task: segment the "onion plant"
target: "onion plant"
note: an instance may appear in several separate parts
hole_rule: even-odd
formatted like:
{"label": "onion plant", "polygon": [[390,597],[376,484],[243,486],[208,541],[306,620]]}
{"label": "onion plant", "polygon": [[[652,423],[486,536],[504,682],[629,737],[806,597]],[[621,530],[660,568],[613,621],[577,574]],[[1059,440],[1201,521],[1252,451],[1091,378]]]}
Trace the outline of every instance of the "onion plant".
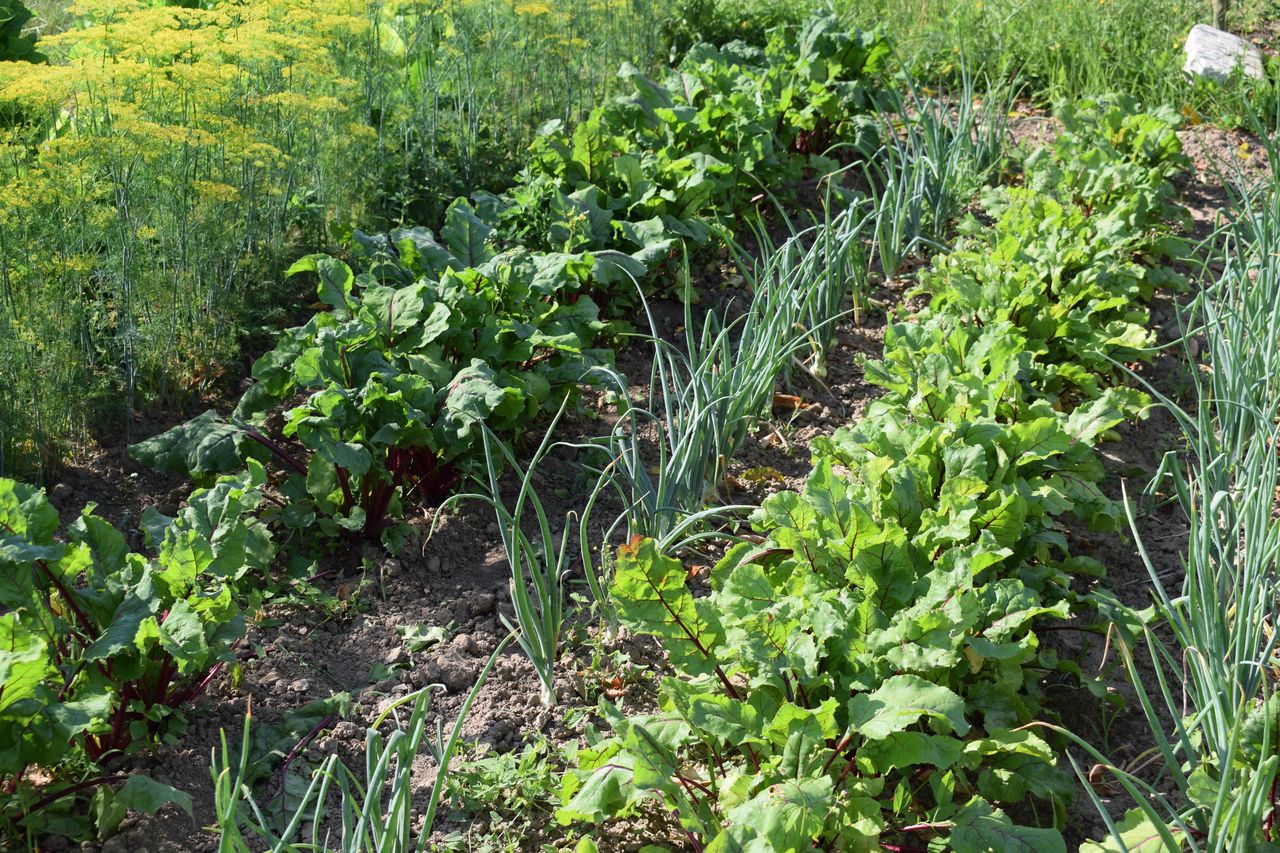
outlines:
{"label": "onion plant", "polygon": [[960,91],[950,98],[925,97],[910,79],[904,93],[889,86],[878,114],[884,141],[876,155],[864,165],[864,173],[873,190],[868,203],[872,214],[875,254],[886,277],[892,278],[906,259],[923,247],[940,247],[948,231],[978,189],[997,171],[1004,158],[1008,117],[1016,91],[1004,84],[989,84],[984,98],[979,105],[973,80],[968,74],[962,74]]}
{"label": "onion plant", "polygon": [[[555,706],[554,671],[559,653],[564,621],[565,580],[570,570],[568,549],[575,513],[568,513],[558,543],[541,500],[532,482],[538,464],[555,445],[550,439],[565,409],[562,404],[526,469],[521,467],[510,447],[485,427],[482,435],[486,464],[484,473],[487,492],[458,494],[446,503],[478,498],[494,510],[512,575],[510,589],[516,624],[512,625],[502,616],[508,629],[516,633],[517,641],[533,665],[539,680],[541,703],[547,707]],[[519,479],[520,486],[514,507],[510,510],[500,495],[500,475],[508,465]],[[527,534],[522,525],[526,508],[531,509],[536,522],[534,538]]]}
{"label": "onion plant", "polygon": [[751,226],[759,252],[759,260],[751,259],[738,245],[729,244],[738,268],[742,270],[749,290],[757,293],[772,286],[780,288],[797,300],[799,331],[803,330],[808,351],[804,364],[809,374],[819,379],[826,377],[825,357],[835,338],[836,322],[845,316],[844,303],[851,298],[854,322],[859,324],[870,301],[867,247],[873,216],[866,205],[852,205],[833,213],[832,198],[824,199],[822,220],[806,228],[797,228],[779,205],[778,211],[791,236],[776,244],[762,221],[753,222]]}
{"label": "onion plant", "polygon": [[[220,853],[339,851],[343,853],[416,853],[426,850],[464,723],[477,696],[497,660],[513,638],[509,635],[496,647],[464,701],[446,739],[442,721],[437,721],[434,741],[428,737],[428,713],[431,707],[431,687],[406,695],[388,706],[366,731],[364,775],[350,769],[337,755],[328,756],[314,772],[298,806],[286,817],[281,831],[258,803],[246,780],[251,749],[251,710],[246,712],[238,758],[234,757],[223,731],[220,751],[210,757]],[[419,785],[414,761],[423,747],[431,753],[437,768],[425,809],[416,814],[412,804]],[[393,715],[398,725],[386,736],[380,730]],[[330,808],[333,795],[340,799],[336,817]],[[409,710],[407,721],[399,725],[399,717],[406,706]]]}
{"label": "onion plant", "polygon": [[[685,305],[683,349],[661,337],[647,302],[645,308],[654,354],[646,405],[632,403],[626,378],[613,369],[599,371],[619,401],[619,418],[613,430],[601,443],[611,456],[601,486],[613,485],[623,497],[628,534],[653,538],[667,551],[702,537],[697,531],[708,520],[751,507],[716,504],[717,491],[733,455],[742,447],[750,430],[770,415],[776,381],[792,360],[809,346],[809,332],[819,333],[837,317],[815,322],[812,330],[805,325],[806,310],[818,310],[812,293],[820,284],[809,268],[797,265],[787,247],[753,267],[743,265],[753,297],[743,314],[728,320],[710,311],[700,324],[693,319],[689,265],[684,266]],[[648,453],[646,436],[652,436],[653,451]]]}
{"label": "onion plant", "polygon": [[[1234,220],[1226,228],[1225,272],[1193,304],[1187,316],[1189,360],[1199,368],[1191,341],[1203,340],[1208,371],[1191,370],[1196,395],[1189,413],[1167,398],[1161,400],[1182,424],[1187,440],[1185,458],[1168,455],[1157,480],[1168,480],[1190,524],[1181,584],[1172,589],[1138,536],[1139,551],[1151,577],[1155,599],[1154,617],[1140,634],[1154,665],[1155,685],[1143,684],[1127,643],[1121,646],[1168,785],[1157,787],[1118,767],[1110,770],[1139,805],[1125,826],[1114,823],[1088,786],[1116,842],[1124,844],[1125,829],[1142,823],[1170,849],[1202,851],[1260,849],[1259,844],[1276,841],[1280,774],[1280,696],[1275,695],[1277,624],[1280,614],[1280,520],[1276,516],[1280,406],[1280,196],[1272,186],[1266,193],[1239,192]],[[1096,759],[1106,765],[1105,758],[1090,748]]]}

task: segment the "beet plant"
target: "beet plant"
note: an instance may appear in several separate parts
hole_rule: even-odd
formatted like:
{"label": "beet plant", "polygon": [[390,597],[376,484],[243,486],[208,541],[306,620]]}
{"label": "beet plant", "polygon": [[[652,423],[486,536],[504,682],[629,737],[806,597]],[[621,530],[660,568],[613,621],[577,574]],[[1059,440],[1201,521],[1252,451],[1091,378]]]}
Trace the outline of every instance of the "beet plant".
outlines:
{"label": "beet plant", "polygon": [[[564,782],[559,820],[568,823],[634,816],[655,800],[672,813],[692,850],[880,849],[910,851],[1067,850],[1061,831],[1073,785],[1042,722],[1045,675],[1082,676],[1078,666],[1040,642],[1039,623],[1077,617],[1133,626],[1137,621],[1105,595],[1081,593],[1073,578],[1103,574],[1099,562],[1070,553],[1064,519],[1112,530],[1123,515],[1098,487],[1106,472],[1093,447],[1147,403],[1136,389],[1107,387],[1114,363],[1143,347],[1146,310],[1129,302],[1166,274],[1140,263],[1163,256],[1161,218],[1168,176],[1178,159],[1175,145],[1114,145],[1080,163],[1102,178],[1113,165],[1136,181],[1123,189],[1104,184],[1089,216],[1068,156],[1028,158],[1028,183],[1043,189],[1011,192],[1014,203],[994,207],[995,223],[934,262],[929,306],[887,332],[883,359],[865,362],[867,378],[888,390],[856,423],[814,443],[814,466],[802,491],[772,494],[751,518],[756,537],[734,545],[710,573],[711,593],[697,595],[684,565],[648,537],[619,548],[609,599],[622,626],[661,641],[672,674],[662,680],[657,710],[637,715],[601,700],[599,714],[611,731],[591,730]],[[1171,138],[1171,124],[1157,115],[1125,120],[1159,141]],[[1070,124],[1056,153],[1077,151]],[[1088,322],[1090,311],[1111,325],[1100,331]],[[1258,724],[1268,744],[1269,711]],[[1037,220],[1031,210],[1056,211]]]}
{"label": "beet plant", "polygon": [[[254,463],[246,476],[225,478],[194,493],[177,519],[150,512],[143,518],[154,554],[131,553],[124,535],[94,513],[91,506],[60,534],[60,518],[39,489],[0,479],[0,681],[0,819],[20,836],[50,827],[69,835],[83,834],[90,820],[82,799],[94,795],[98,815],[110,814],[107,786],[125,780],[112,774],[123,758],[182,729],[182,710],[235,660],[233,645],[245,632],[236,585],[243,576],[266,569],[275,555],[270,537],[253,515],[261,499],[262,467]],[[34,767],[55,779],[37,790]]]}
{"label": "beet plant", "polygon": [[579,292],[598,270],[614,263],[607,256],[535,255],[517,250],[496,256],[486,241],[490,230],[466,204],[454,204],[439,243],[427,229],[408,229],[383,238],[358,235],[368,270],[357,276],[346,263],[326,256],[308,256],[291,270],[317,274],[317,295],[326,308],[304,325],[284,332],[276,348],[254,363],[252,385],[228,419],[210,412],[131,448],[134,455],[157,468],[202,476],[238,468],[251,458],[273,465],[285,505],[274,517],[286,528],[373,539],[395,548],[400,528],[394,523],[408,505],[438,506],[479,463],[481,426],[511,435],[551,404],[558,391],[572,389],[588,370],[609,360],[609,352],[590,348],[603,327],[594,302]]}

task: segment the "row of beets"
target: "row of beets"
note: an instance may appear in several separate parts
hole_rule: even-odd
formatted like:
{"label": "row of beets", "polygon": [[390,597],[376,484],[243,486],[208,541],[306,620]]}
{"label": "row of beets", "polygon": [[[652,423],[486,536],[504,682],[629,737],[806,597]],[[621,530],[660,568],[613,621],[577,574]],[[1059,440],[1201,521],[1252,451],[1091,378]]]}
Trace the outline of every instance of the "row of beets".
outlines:
{"label": "row of beets", "polygon": [[1038,728],[1046,679],[1080,677],[1078,667],[1041,644],[1036,627],[1049,620],[1112,618],[1073,579],[1102,575],[1102,565],[1069,552],[1064,522],[1069,516],[1097,530],[1115,529],[1120,511],[1098,488],[1105,473],[1093,446],[1149,402],[1141,392],[1123,385],[1117,364],[1138,359],[1151,340],[1143,298],[1179,281],[1162,263],[1173,249],[1169,177],[1183,166],[1172,113],[1142,113],[1131,103],[1112,99],[1061,112],[1061,135],[1025,161],[1025,187],[995,189],[983,202],[994,225],[971,224],[956,250],[937,258],[917,289],[930,306],[889,325],[882,358],[865,363],[866,376],[886,391],[859,422],[814,445],[814,468],[803,491],[774,494],[753,516],[754,540],[734,546],[712,572],[710,594],[694,596],[681,563],[642,539],[620,549],[612,595],[623,626],[660,639],[675,673],[662,681],[659,710],[628,717],[604,699],[599,710],[612,732],[594,734],[565,779],[560,821],[596,821],[633,814],[654,798],[671,810],[692,850],[726,850],[1066,851],[1061,829],[1073,786],[1042,726]]}

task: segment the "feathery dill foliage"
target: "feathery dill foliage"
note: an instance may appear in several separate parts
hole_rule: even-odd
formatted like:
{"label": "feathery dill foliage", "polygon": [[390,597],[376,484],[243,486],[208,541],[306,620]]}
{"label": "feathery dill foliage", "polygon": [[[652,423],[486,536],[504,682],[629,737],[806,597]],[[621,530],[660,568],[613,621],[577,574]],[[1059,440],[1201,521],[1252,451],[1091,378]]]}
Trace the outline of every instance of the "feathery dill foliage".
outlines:
{"label": "feathery dill foliage", "polygon": [[0,133],[0,344],[0,470],[28,465],[36,453],[47,463],[61,442],[77,439],[94,419],[145,403],[171,403],[208,389],[235,348],[247,283],[260,276],[290,240],[313,239],[321,223],[305,218],[310,209],[330,210],[349,217],[361,199],[366,162],[375,154],[375,133],[362,120],[360,83],[342,75],[367,49],[370,25],[363,2],[335,0],[300,5],[284,2],[226,2],[209,11],[112,1],[78,6],[83,26],[40,42],[55,60],[47,66],[0,67],[0,99],[8,123]]}
{"label": "feathery dill foliage", "polygon": [[31,473],[55,463],[96,429],[127,432],[132,410],[188,406],[216,386],[246,333],[282,324],[280,291],[272,286],[286,263],[309,249],[327,248],[333,233],[437,213],[439,199],[489,184],[512,168],[506,162],[548,117],[569,118],[587,109],[613,80],[607,72],[628,56],[644,65],[644,4],[613,0],[418,2],[351,0],[222,0],[209,9],[152,6],[145,0],[88,0],[72,8],[76,26],[39,41],[51,64],[0,63],[0,388],[0,472]]}

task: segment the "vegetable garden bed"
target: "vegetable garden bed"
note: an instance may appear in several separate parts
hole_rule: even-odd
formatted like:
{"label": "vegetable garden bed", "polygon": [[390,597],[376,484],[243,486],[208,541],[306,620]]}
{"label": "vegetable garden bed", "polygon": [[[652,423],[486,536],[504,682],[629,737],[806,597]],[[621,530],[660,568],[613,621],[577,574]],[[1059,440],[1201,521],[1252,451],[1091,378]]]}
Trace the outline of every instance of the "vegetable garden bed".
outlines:
{"label": "vegetable garden bed", "polygon": [[[1214,440],[1261,434],[1270,385],[1237,418],[1167,348],[1192,316],[1215,353],[1266,309],[1199,280],[1255,265],[1266,212],[1228,231],[1227,249],[1189,243],[1183,202],[1210,185],[1182,152],[1178,115],[1115,96],[1062,106],[1048,142],[1008,160],[1008,98],[937,100],[890,82],[888,42],[820,17],[760,48],[699,46],[660,81],[624,68],[629,90],[571,127],[547,124],[511,191],[455,200],[438,227],[351,234],[341,257],[306,255],[289,270],[315,288],[315,312],[256,361],[242,395],[129,448],[133,459],[193,483],[149,510],[150,488],[94,481],[52,492],[0,480],[4,692],[0,694],[0,811],[15,849],[70,849],[68,838],[103,834],[102,850],[417,849],[957,850],[1115,850],[1270,832],[1277,803],[1249,800],[1254,830],[1205,825],[1206,804],[1236,787],[1174,707],[1161,665],[1170,659],[1159,617],[1175,624],[1184,602],[1166,597],[1158,617],[1138,610],[1177,583],[1206,482],[1276,484],[1263,461],[1215,464]],[[1270,703],[1213,712],[1262,738],[1239,747],[1267,773]],[[1267,637],[1268,556],[1248,553],[1261,584],[1250,599]],[[1241,505],[1241,552],[1275,525]],[[1197,436],[1200,469],[1177,457],[1181,428]],[[148,484],[170,482],[119,460],[115,469]],[[741,249],[743,211],[766,211]],[[1197,251],[1226,259],[1227,270],[1194,267]],[[794,225],[799,197],[810,202],[811,228]],[[78,508],[104,496],[106,518]],[[1129,500],[1156,475],[1145,505]],[[1157,665],[1133,660],[1145,643]]]}

